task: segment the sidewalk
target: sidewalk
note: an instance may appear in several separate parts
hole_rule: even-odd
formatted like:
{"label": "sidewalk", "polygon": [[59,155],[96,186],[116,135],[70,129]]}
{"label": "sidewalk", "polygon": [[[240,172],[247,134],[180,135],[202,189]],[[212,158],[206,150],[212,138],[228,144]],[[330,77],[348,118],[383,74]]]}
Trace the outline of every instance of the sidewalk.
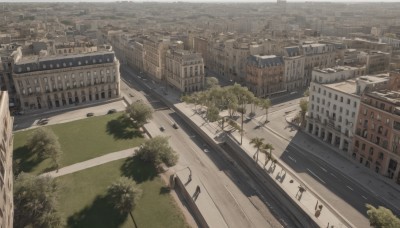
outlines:
{"label": "sidewalk", "polygon": [[[272,177],[276,183],[278,183],[285,192],[297,202],[300,207],[304,209],[310,216],[315,218],[322,227],[326,227],[327,225],[337,227],[347,227],[352,226],[350,222],[347,221],[334,209],[311,189],[306,187],[306,191],[300,194],[299,187],[300,185],[304,186],[301,181],[290,168],[281,166],[282,162],[278,161],[279,165],[273,165],[270,160],[265,167],[266,173]],[[193,115],[193,106],[182,103],[175,105],[175,106],[180,109],[183,113],[189,117],[210,137],[214,139],[218,136],[219,127],[214,123],[209,123],[205,124],[203,118],[198,115]],[[252,157],[255,151],[252,145],[249,144],[249,139],[244,136],[242,147],[245,152],[251,157]],[[315,216],[317,203],[319,205],[323,205],[320,216],[318,218]],[[260,154],[257,164],[263,167],[264,155]],[[235,132],[231,134],[236,140],[240,141],[240,136],[238,132]]]}
{"label": "sidewalk", "polygon": [[[317,137],[305,132],[291,131],[287,130],[282,134],[267,126],[266,128],[282,138],[306,150],[321,159],[325,161],[343,173],[354,181],[374,194],[395,208],[400,211],[400,190],[400,186],[380,175],[367,168],[352,161],[352,159],[347,152],[342,151],[322,141]],[[302,134],[308,140],[297,140],[296,138],[292,139],[296,134]],[[290,117],[286,119],[289,124]],[[331,150],[327,150],[328,147]]]}
{"label": "sidewalk", "polygon": [[39,176],[43,176],[48,175],[54,178],[57,177],[69,174],[80,171],[86,169],[104,164],[109,162],[118,160],[132,156],[135,154],[135,150],[139,148],[137,147],[133,148],[131,148],[124,150],[108,154],[88,160],[68,166],[62,168],[57,172],[58,171],[53,171],[42,174]]}

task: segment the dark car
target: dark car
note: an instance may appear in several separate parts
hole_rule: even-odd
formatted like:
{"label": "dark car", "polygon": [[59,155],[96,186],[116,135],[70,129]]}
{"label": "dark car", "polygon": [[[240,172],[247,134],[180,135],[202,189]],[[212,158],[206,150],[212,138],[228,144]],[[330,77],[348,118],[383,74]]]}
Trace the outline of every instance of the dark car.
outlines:
{"label": "dark car", "polygon": [[46,118],[42,119],[40,119],[37,124],[40,125],[44,125],[48,124],[49,120]]}
{"label": "dark car", "polygon": [[160,128],[160,131],[164,131],[165,129],[162,125]]}
{"label": "dark car", "polygon": [[85,116],[90,117],[94,116],[94,113],[92,112],[88,113],[86,113],[88,114]]}
{"label": "dark car", "polygon": [[117,112],[117,110],[115,109],[110,109],[108,112],[108,114],[112,114]]}
{"label": "dark car", "polygon": [[178,129],[179,128],[177,124],[176,123],[172,123],[174,124],[172,125],[174,129]]}

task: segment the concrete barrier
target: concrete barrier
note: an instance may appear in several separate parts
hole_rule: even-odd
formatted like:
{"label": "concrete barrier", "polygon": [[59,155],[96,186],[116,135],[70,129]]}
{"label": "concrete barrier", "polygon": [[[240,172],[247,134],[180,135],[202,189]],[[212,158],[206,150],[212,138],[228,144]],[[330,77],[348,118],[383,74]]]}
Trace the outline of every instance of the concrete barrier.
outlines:
{"label": "concrete barrier", "polygon": [[189,209],[196,221],[200,228],[207,228],[209,227],[206,221],[198,208],[190,194],[187,191],[184,185],[178,175],[173,175],[174,183],[174,187],[175,191],[179,192],[180,194],[185,200]]}

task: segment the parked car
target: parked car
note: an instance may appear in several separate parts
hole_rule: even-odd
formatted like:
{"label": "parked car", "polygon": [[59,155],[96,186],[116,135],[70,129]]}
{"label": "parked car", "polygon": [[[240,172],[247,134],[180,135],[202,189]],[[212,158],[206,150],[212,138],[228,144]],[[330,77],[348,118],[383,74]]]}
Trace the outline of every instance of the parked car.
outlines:
{"label": "parked car", "polygon": [[112,114],[117,112],[117,110],[115,109],[110,109],[108,112],[108,114]]}
{"label": "parked car", "polygon": [[172,125],[174,129],[178,129],[179,128],[177,124],[175,123],[172,124]]}
{"label": "parked car", "polygon": [[90,117],[94,116],[94,113],[92,112],[88,113],[86,113],[88,114],[85,116]]}
{"label": "parked car", "polygon": [[162,125],[160,128],[160,131],[164,131],[165,129]]}

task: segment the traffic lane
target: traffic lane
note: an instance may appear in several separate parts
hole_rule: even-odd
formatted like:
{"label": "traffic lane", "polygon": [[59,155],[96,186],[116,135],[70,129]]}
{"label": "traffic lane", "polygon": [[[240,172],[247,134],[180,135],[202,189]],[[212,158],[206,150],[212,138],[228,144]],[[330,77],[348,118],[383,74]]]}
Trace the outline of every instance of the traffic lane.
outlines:
{"label": "traffic lane", "polygon": [[365,204],[368,203],[375,206],[383,204],[369,193],[355,185],[333,169],[326,168],[321,164],[319,164],[311,160],[305,159],[301,153],[300,154],[292,147],[287,147],[288,152],[284,152],[280,158],[284,162],[293,169],[302,180],[310,186],[322,197],[340,213],[351,222],[358,227],[369,227],[369,222],[367,218]]}
{"label": "traffic lane", "polygon": [[[213,163],[203,149],[206,145],[209,148],[199,136],[192,138],[180,129],[185,126],[183,126],[177,121],[180,125],[179,129],[175,129],[169,124],[170,120],[165,117],[173,113],[172,111],[165,110],[167,111],[158,111],[155,116],[154,121],[165,125],[165,131],[160,134],[170,137],[171,147],[175,149],[180,154],[180,158],[183,162],[182,166],[189,166],[197,176],[198,175],[205,182],[203,183],[207,188],[209,193],[218,206],[221,213],[230,227],[260,227],[268,224],[261,215],[257,215],[257,210],[247,202],[247,204],[243,206],[238,204],[237,202],[244,202],[242,198],[245,197],[248,202],[248,199],[244,196],[240,196],[234,188],[236,184],[228,180],[225,172],[229,166],[220,158],[215,158]],[[210,148],[208,154],[215,154],[215,152]],[[231,192],[236,192],[236,199]],[[216,164],[223,164],[223,166],[219,165],[217,168]],[[245,212],[247,211],[252,211],[251,214]],[[242,206],[247,209],[243,211]],[[256,226],[253,224],[259,224]]]}
{"label": "traffic lane", "polygon": [[[369,190],[362,185],[357,182],[356,182],[351,178],[343,174],[343,173],[332,167],[333,170],[337,170],[338,175],[339,174],[343,176],[342,177],[347,179],[350,182],[367,192],[371,195],[376,199],[380,201],[380,206],[384,206],[392,210],[393,214],[400,215],[400,211],[395,205],[391,205],[386,201],[381,196],[376,193]],[[306,136],[310,141],[308,141],[312,144],[320,144],[320,146],[324,146],[324,142],[322,142],[317,139],[311,137],[307,135],[302,134],[302,136]],[[337,152],[333,150],[330,148],[326,148],[327,153],[331,153],[335,157]],[[321,159],[317,159],[318,162],[326,164],[326,167],[331,167],[330,164]],[[304,140],[304,138],[298,138],[296,137],[293,139],[298,140]]]}
{"label": "traffic lane", "polygon": [[[262,128],[258,128],[261,130],[246,132],[250,138],[259,137],[260,133],[275,146],[274,155],[281,158],[291,169],[295,171],[300,178],[309,186],[310,186],[321,196],[346,218],[358,227],[365,227],[369,224],[368,220],[365,216],[365,209],[361,212],[359,210],[366,207],[358,202],[359,197],[358,193],[354,192],[349,189],[342,189],[343,183],[328,181],[330,179],[325,176],[319,177],[316,170],[321,170],[321,167],[334,173],[334,175],[339,176],[339,174],[325,165],[316,166],[312,159],[307,156],[305,151],[300,152],[297,150],[293,150],[293,155],[286,156],[285,151],[292,149],[292,147],[288,148],[287,142],[278,137],[274,134]],[[365,195],[373,204],[375,201],[371,195],[365,193]],[[348,186],[355,186],[351,183],[347,183]],[[254,122],[250,122],[249,125],[253,124],[255,126]],[[323,177],[325,183],[321,182]],[[317,174],[318,177],[312,174]],[[343,213],[344,210],[347,213]]]}

